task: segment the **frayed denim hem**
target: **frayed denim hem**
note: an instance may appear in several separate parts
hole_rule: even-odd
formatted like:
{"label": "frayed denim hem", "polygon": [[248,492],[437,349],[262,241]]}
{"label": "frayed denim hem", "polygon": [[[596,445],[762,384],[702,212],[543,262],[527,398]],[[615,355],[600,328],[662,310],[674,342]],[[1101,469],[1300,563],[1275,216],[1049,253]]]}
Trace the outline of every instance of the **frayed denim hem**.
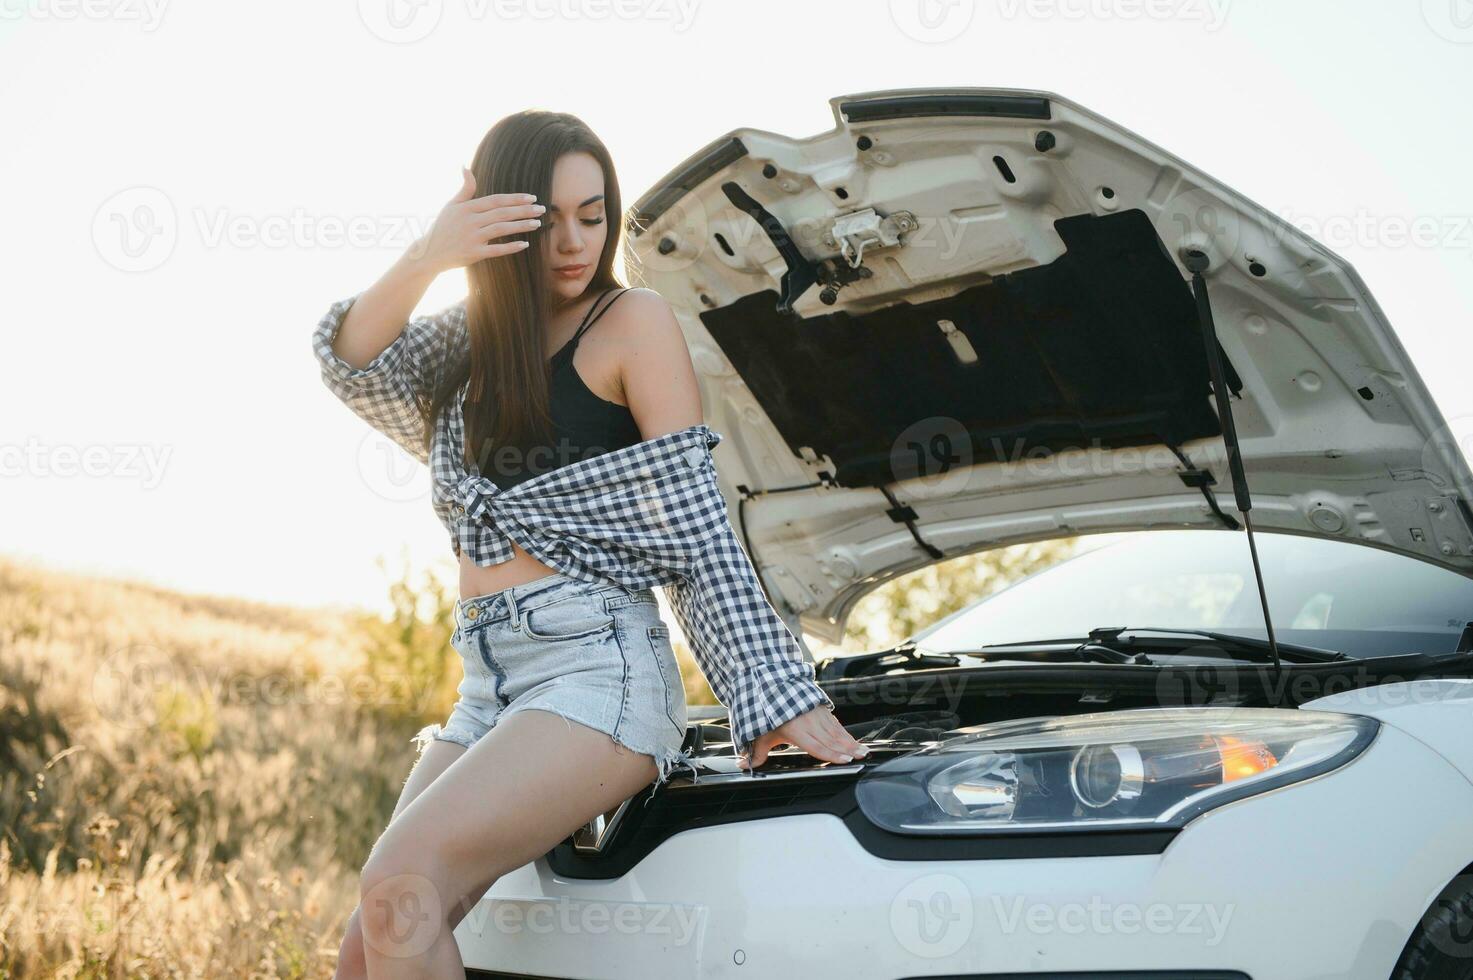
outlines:
{"label": "frayed denim hem", "polygon": [[689,770],[692,782],[699,782],[698,768],[693,757],[687,753],[679,750],[666,748],[657,754],[653,754],[659,771],[654,785],[657,790],[664,784],[673,773],[676,767],[683,767]]}
{"label": "frayed denim hem", "polygon": [[449,742],[469,749],[474,741],[471,737],[452,733],[445,729],[439,724],[431,724],[424,727],[412,737],[411,742],[417,746],[418,753],[422,753],[431,741],[436,740]]}

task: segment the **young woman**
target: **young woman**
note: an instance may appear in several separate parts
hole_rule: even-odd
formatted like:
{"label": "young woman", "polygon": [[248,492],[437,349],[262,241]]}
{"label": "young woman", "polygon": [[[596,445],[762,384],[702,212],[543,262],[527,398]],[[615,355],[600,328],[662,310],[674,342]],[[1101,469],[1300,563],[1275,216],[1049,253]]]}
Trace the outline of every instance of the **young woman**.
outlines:
{"label": "young woman", "polygon": [[[359,414],[434,469],[455,452],[498,489],[702,424],[700,395],[684,337],[668,305],[652,290],[622,288],[612,272],[623,217],[614,169],[603,143],[576,117],[530,110],[509,116],[486,133],[458,192],[443,208],[430,231],[366,291],[334,307],[313,338],[327,384]],[[482,541],[461,504],[437,498],[436,512],[459,532],[460,592],[453,643],[466,667],[459,700],[446,724],[421,732],[422,748],[389,823],[363,869],[360,900],[343,941],[337,977],[464,977],[453,929],[498,877],[544,854],[582,825],[667,774],[685,734],[685,698],[651,590],[573,578],[513,542],[507,560],[478,561],[462,545]],[[794,745],[822,760],[845,763],[868,752],[833,717],[830,703],[820,703],[751,740],[743,765],[755,768],[774,745]],[[468,299],[434,317],[409,319],[431,281],[446,269],[467,268]],[[613,634],[640,638],[645,656],[626,656]],[[785,700],[805,707],[823,696]]]}

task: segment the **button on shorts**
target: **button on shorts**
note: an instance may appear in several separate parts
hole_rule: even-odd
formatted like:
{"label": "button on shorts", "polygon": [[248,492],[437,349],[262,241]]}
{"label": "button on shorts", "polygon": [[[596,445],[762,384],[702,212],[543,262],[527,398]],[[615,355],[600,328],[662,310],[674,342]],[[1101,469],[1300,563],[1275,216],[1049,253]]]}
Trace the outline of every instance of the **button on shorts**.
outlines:
{"label": "button on shorts", "polygon": [[684,688],[666,624],[662,621],[653,589],[631,590],[615,583],[595,585],[558,573],[488,594],[459,600],[455,609],[455,628],[450,640],[465,667],[458,700],[444,725],[429,725],[415,737],[421,746],[433,738],[469,747],[514,711],[542,709],[608,734],[616,743],[653,758],[658,768],[657,784],[664,782],[677,765],[695,770],[694,760],[683,751],[688,719]]}

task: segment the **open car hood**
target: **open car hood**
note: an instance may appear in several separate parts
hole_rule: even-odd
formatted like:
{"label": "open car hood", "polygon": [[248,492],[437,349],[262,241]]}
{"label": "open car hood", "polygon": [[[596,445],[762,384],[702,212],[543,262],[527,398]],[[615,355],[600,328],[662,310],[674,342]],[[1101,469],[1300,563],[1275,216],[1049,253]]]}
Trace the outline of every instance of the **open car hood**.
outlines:
{"label": "open car hood", "polygon": [[669,300],[687,336],[709,424],[727,437],[715,454],[733,518],[778,608],[794,626],[836,642],[853,602],[884,580],[946,558],[1008,543],[1101,531],[1222,526],[1237,519],[1200,329],[1182,256],[1191,248],[1208,254],[1208,285],[1258,528],[1357,540],[1473,572],[1473,480],[1453,436],[1372,297],[1350,265],[1296,229],[1163,150],[1074,104],[1047,93],[965,88],[873,92],[833,98],[834,129],[802,140],[744,128],[720,137],[680,165],[629,209],[626,261],[634,275]]}

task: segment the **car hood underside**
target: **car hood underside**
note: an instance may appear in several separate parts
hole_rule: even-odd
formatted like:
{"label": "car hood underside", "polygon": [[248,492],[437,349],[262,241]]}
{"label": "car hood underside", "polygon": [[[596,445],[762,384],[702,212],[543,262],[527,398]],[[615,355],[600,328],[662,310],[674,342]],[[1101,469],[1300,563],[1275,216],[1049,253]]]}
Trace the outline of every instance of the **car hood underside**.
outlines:
{"label": "car hood underside", "polygon": [[804,631],[836,641],[853,602],[888,578],[943,559],[998,545],[1099,531],[1237,525],[1200,327],[1182,258],[1189,249],[1208,255],[1207,282],[1258,528],[1350,539],[1473,572],[1473,481],[1451,432],[1362,281],[1344,261],[1258,206],[1121,127],[1048,93],[984,89],[930,89],[858,94],[831,99],[835,128],[804,140],[740,128],[709,144],[642,196],[630,211],[629,264],[673,306],[689,343],[709,424],[728,438],[716,453],[731,512],[779,610]]}

